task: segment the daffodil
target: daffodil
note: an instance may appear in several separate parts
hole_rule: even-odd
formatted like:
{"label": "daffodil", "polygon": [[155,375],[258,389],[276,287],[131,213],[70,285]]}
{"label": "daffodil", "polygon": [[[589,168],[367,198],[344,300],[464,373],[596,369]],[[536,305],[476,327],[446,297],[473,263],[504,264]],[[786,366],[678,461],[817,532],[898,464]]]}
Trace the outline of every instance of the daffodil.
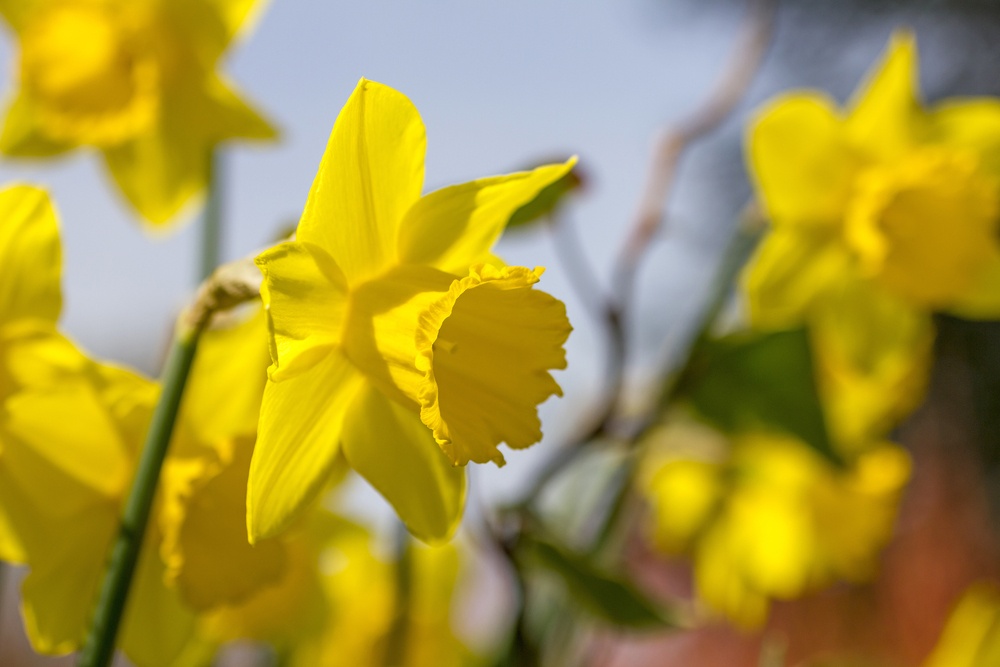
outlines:
{"label": "daffodil", "polygon": [[211,151],[218,143],[234,139],[270,139],[275,129],[244,101],[235,86],[216,70],[225,50],[257,12],[255,0],[1,0],[0,12],[20,42],[17,60],[18,87],[7,110],[0,137],[0,152],[13,157],[42,158],[59,155],[82,146],[99,150],[111,175],[128,201],[149,224],[165,225],[193,199],[204,191],[209,178]]}
{"label": "daffodil", "polygon": [[471,461],[504,463],[498,444],[523,449],[542,438],[536,405],[561,390],[548,372],[566,365],[562,346],[570,331],[562,302],[534,288],[542,269],[504,266],[490,251],[513,213],[571,170],[574,161],[445,188],[422,196],[426,132],[419,115],[406,96],[377,83],[362,79],[337,119],[294,239],[257,257],[265,280],[261,291],[268,314],[272,356],[248,490],[248,527],[253,541],[275,535],[289,525],[320,491],[339,453],[390,502],[413,533],[428,541],[450,536],[462,512],[465,490],[464,465]]}
{"label": "daffodil", "polygon": [[401,667],[466,667],[474,663],[474,655],[456,635],[452,627],[456,587],[461,565],[460,551],[454,544],[437,547],[414,546],[409,559],[411,589],[405,602],[399,598],[397,565],[377,557],[373,536],[361,526],[341,521],[330,534],[323,551],[322,589],[329,611],[323,629],[311,639],[302,642],[289,653],[288,664],[294,667],[352,667],[356,665],[397,665]]}
{"label": "daffodil", "polygon": [[[29,567],[22,591],[26,627],[33,646],[41,653],[60,654],[79,649],[138,456],[159,392],[158,385],[129,371],[89,360],[66,339],[55,335],[43,339],[26,338],[9,347],[4,360],[17,389],[6,398],[0,424],[0,537],[0,557]],[[122,650],[140,667],[167,665],[202,638],[199,629],[222,610],[253,604],[274,589],[283,590],[311,566],[303,562],[298,533],[250,547],[245,530],[245,496],[257,416],[268,364],[263,311],[235,327],[205,332],[181,410],[123,626]],[[288,616],[271,619],[278,629],[288,622]]]}
{"label": "daffodil", "polygon": [[921,398],[933,332],[929,313],[941,311],[975,319],[1000,316],[1000,100],[992,98],[947,100],[928,110],[921,105],[916,82],[916,45],[910,33],[895,34],[883,59],[843,111],[823,93],[799,92],[784,95],[763,108],[751,124],[747,139],[748,158],[757,193],[773,226],[745,275],[751,318],[760,327],[785,327],[807,322],[812,325],[822,373],[820,382],[830,402],[831,426],[846,448],[882,434]]}
{"label": "daffodil", "polygon": [[1000,592],[994,584],[980,583],[970,587],[962,596],[949,618],[935,648],[924,663],[923,667],[985,667],[1000,663]]}
{"label": "daffodil", "polygon": [[653,510],[649,525],[654,544],[667,554],[689,554],[694,563],[697,596],[709,608],[744,627],[757,628],[766,620],[770,599],[792,599],[836,580],[863,581],[873,576],[879,552],[891,535],[899,495],[909,476],[910,462],[904,451],[889,443],[878,443],[867,448],[848,470],[838,470],[799,440],[767,434],[743,434],[730,439],[705,424],[677,421],[650,435],[651,455],[643,465],[642,488]]}

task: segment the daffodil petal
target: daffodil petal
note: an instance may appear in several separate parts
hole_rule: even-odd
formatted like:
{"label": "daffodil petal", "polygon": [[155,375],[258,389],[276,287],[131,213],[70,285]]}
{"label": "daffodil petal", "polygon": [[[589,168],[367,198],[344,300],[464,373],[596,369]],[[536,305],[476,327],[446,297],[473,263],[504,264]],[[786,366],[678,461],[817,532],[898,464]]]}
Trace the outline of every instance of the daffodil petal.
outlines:
{"label": "daffodil petal", "polygon": [[35,319],[52,322],[58,319],[62,307],[61,286],[61,248],[56,213],[46,193],[38,188],[20,185],[0,190],[0,325],[18,319]]}
{"label": "daffodil petal", "polygon": [[161,522],[163,537],[161,549],[169,581],[175,585],[190,606],[201,611],[223,604],[233,604],[242,602],[264,587],[275,584],[284,575],[287,564],[285,545],[278,540],[264,540],[253,546],[248,543],[245,518],[246,490],[253,445],[253,438],[238,438],[233,443],[233,450],[228,461],[211,462],[207,466],[198,461],[169,461],[163,477],[164,500]]}
{"label": "daffodil petal", "polygon": [[851,274],[850,257],[837,243],[831,242],[829,234],[817,230],[786,228],[778,228],[769,233],[744,272],[743,280],[751,322],[758,327],[779,329],[801,325],[820,296],[839,282],[845,274]]}
{"label": "daffodil petal", "polygon": [[962,296],[947,312],[966,319],[975,320],[995,320],[1000,319],[1000,255],[996,255],[982,267],[973,288]]}
{"label": "daffodil petal", "polygon": [[847,204],[855,168],[855,161],[844,138],[843,122],[832,102],[824,97],[812,94],[792,94],[778,99],[763,109],[752,123],[747,140],[747,148],[752,174],[768,218],[777,226],[792,225],[834,225],[841,217]]}
{"label": "daffodil petal", "polygon": [[531,171],[486,178],[444,188],[424,196],[408,211],[399,232],[399,258],[403,263],[426,264],[454,274],[464,274],[471,265],[491,260],[491,249],[502,233],[511,215],[545,188],[571,171],[577,160],[573,158],[563,164],[547,165]]}
{"label": "daffodil petal", "polygon": [[65,153],[73,148],[72,144],[49,137],[38,127],[37,114],[30,99],[22,92],[10,104],[5,115],[0,133],[0,153],[13,157],[36,158],[49,158]]}
{"label": "daffodil petal", "polygon": [[121,630],[121,648],[133,664],[145,667],[176,667],[175,661],[189,643],[195,640],[196,617],[189,607],[185,606],[176,590],[168,588],[165,584],[164,566],[155,547],[155,534],[149,530],[133,580],[133,587]]}
{"label": "daffodil petal", "polygon": [[337,265],[329,255],[316,245],[288,241],[257,256],[256,261],[264,276],[261,293],[266,312],[271,344],[272,365],[268,375],[275,380],[290,377],[314,364],[317,358],[327,355],[340,342],[342,325],[347,309],[347,289],[344,277]]}
{"label": "daffodil petal", "polygon": [[22,585],[22,607],[27,634],[35,651],[45,654],[66,654],[79,648],[91,613],[106,558],[106,550],[118,525],[117,505],[109,501],[106,505],[93,507],[57,521],[49,517],[43,525],[48,533],[45,543],[31,553],[30,570]]}
{"label": "daffodil petal", "polygon": [[217,75],[208,82],[206,90],[208,107],[204,113],[206,119],[212,120],[213,128],[212,137],[217,141],[232,139],[271,140],[278,138],[278,132],[272,123],[246,101],[233,83],[227,81]]}
{"label": "daffodil petal", "polygon": [[240,435],[252,435],[256,433],[261,400],[267,376],[266,370],[269,364],[265,311],[258,307],[248,318],[229,327],[207,331],[201,336],[196,358],[189,377],[178,421],[197,434],[202,441],[211,442]]}
{"label": "daffodil petal", "polygon": [[397,239],[404,214],[419,199],[423,184],[426,140],[424,126],[417,110],[404,95],[384,85],[362,78],[337,119],[297,230],[297,240],[317,244],[333,257],[351,284],[374,276],[395,259]]}
{"label": "daffodil petal", "polygon": [[279,382],[269,381],[263,396],[258,437],[250,471],[247,493],[247,519],[249,538],[252,543],[277,534],[290,526],[321,490],[336,463],[344,421],[353,398],[363,384],[362,378],[349,361],[338,352],[332,352],[308,370]]}
{"label": "daffodil petal", "polygon": [[44,4],[44,0],[0,0],[0,14],[10,25],[16,31],[20,31],[25,22],[25,18],[38,8],[39,6]]}
{"label": "daffodil petal", "polygon": [[985,172],[995,174],[1000,172],[1000,100],[992,98],[946,100],[929,112],[931,139],[977,156]]}
{"label": "daffodil petal", "polygon": [[863,152],[883,160],[894,159],[911,146],[926,131],[924,114],[920,107],[917,80],[917,53],[915,36],[906,30],[894,34],[880,62],[871,71],[865,84],[856,91],[846,122],[846,131],[853,146]]}
{"label": "daffodil petal", "polygon": [[369,386],[356,396],[344,428],[343,441],[344,454],[350,465],[390,502],[411,533],[426,542],[437,542],[449,539],[457,527],[464,509],[466,478],[464,469],[454,466],[440,450],[430,430],[421,422],[418,414],[390,400],[373,387]]}

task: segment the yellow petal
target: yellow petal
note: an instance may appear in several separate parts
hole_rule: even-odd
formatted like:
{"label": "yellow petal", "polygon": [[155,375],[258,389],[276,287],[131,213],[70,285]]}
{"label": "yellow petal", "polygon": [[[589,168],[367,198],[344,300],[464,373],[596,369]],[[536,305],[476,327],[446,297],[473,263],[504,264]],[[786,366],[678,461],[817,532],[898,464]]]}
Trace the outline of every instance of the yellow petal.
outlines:
{"label": "yellow petal", "polygon": [[542,166],[532,171],[482,179],[441,189],[423,197],[408,211],[399,233],[399,256],[401,263],[428,264],[450,273],[463,274],[472,265],[489,261],[492,248],[514,212],[537,196],[539,192],[571,171],[576,162],[576,157],[563,164]]}
{"label": "yellow petal", "polygon": [[289,527],[321,490],[336,463],[343,424],[351,401],[362,385],[362,379],[349,361],[337,352],[332,352],[308,370],[279,382],[269,381],[263,397],[258,438],[250,471],[247,493],[247,521],[249,537],[252,543],[277,534]]}
{"label": "yellow petal", "polygon": [[847,120],[846,130],[853,146],[858,150],[882,160],[892,160],[910,148],[926,130],[926,120],[918,100],[916,40],[912,33],[900,31],[894,34],[881,60],[869,74],[867,80],[855,93]]}
{"label": "yellow petal", "polygon": [[[14,522],[8,516],[5,507],[7,503],[2,492],[0,492],[0,561],[17,564],[24,564],[27,560],[27,551],[18,535]],[[0,484],[9,483],[2,479],[3,475],[0,472]]]}
{"label": "yellow petal", "polygon": [[297,240],[316,244],[332,256],[351,284],[374,276],[396,258],[397,239],[404,214],[419,197],[423,186],[426,138],[423,123],[415,107],[404,95],[384,85],[362,79],[337,118],[298,229]]}
{"label": "yellow petal", "polygon": [[257,257],[256,262],[264,276],[261,294],[267,314],[267,323],[271,340],[272,365],[268,375],[275,380],[289,377],[312,366],[317,359],[328,354],[340,341],[342,327],[347,308],[345,279],[338,266],[328,254],[315,245],[296,242],[279,244]]}
{"label": "yellow petal", "polygon": [[62,305],[61,288],[61,248],[56,213],[46,193],[34,187],[18,185],[0,190],[0,325],[17,319],[28,318],[54,322],[58,319]]}
{"label": "yellow petal", "polygon": [[993,98],[948,99],[929,112],[930,140],[936,143],[942,143],[978,157],[982,167],[987,172],[994,175],[1000,173],[1000,100]]}
{"label": "yellow petal", "polygon": [[497,269],[489,264],[471,268],[469,276],[455,281],[448,292],[429,307],[422,317],[416,335],[418,357],[416,367],[427,375],[419,396],[422,420],[433,432],[438,443],[455,464],[494,462],[501,466],[505,460],[496,446],[502,442],[515,449],[528,447],[542,438],[536,406],[553,394],[561,396],[561,390],[548,371],[566,367],[564,344],[571,330],[563,304],[552,296],[532,289],[542,271],[516,267]]}
{"label": "yellow petal", "polygon": [[411,533],[428,543],[448,540],[457,528],[464,507],[466,478],[464,469],[454,467],[437,445],[430,430],[422,424],[416,413],[388,399],[370,385],[356,397],[344,428],[343,441],[344,453],[350,465],[390,502]]}
{"label": "yellow petal", "polygon": [[133,580],[133,585],[121,630],[121,648],[132,664],[144,667],[176,667],[175,661],[187,646],[195,640],[196,618],[193,612],[183,604],[177,591],[166,586],[164,568],[156,548],[157,536],[154,529],[150,527]]}
{"label": "yellow petal", "polygon": [[922,667],[984,667],[998,663],[1000,659],[1000,592],[993,583],[978,583],[967,589],[951,613],[936,646]]}
{"label": "yellow petal", "polygon": [[0,152],[8,156],[30,158],[45,158],[52,157],[65,153],[74,147],[71,143],[48,136],[38,125],[38,114],[31,100],[22,92],[10,104],[4,117],[2,130],[0,130]]}
{"label": "yellow petal", "polygon": [[802,325],[820,297],[854,271],[847,253],[831,234],[823,230],[779,228],[769,232],[745,270],[742,280],[746,294],[751,322],[756,326],[766,328],[787,328]]}
{"label": "yellow petal", "polygon": [[256,308],[250,316],[232,326],[209,330],[201,336],[196,358],[189,377],[178,422],[188,429],[200,440],[207,443],[242,435],[255,435],[268,364],[266,317],[262,308]]}
{"label": "yellow petal", "polygon": [[233,442],[229,461],[212,461],[207,466],[195,461],[170,461],[165,469],[163,481],[164,502],[161,517],[163,537],[161,552],[167,567],[167,578],[180,592],[187,603],[198,611],[219,605],[242,602],[262,588],[276,583],[284,573],[288,561],[284,544],[274,540],[264,540],[253,546],[248,542],[245,519],[246,491],[253,445],[253,438],[240,438]]}
{"label": "yellow petal", "polygon": [[982,267],[971,290],[965,293],[952,307],[947,309],[949,313],[971,320],[995,320],[1000,319],[1000,255],[995,256]]}
{"label": "yellow petal", "polygon": [[812,94],[792,94],[779,99],[762,110],[752,124],[746,141],[752,175],[768,218],[776,225],[833,225],[841,218],[847,203],[857,162],[845,140],[842,120],[832,102],[824,97]]}
{"label": "yellow petal", "polygon": [[14,30],[19,32],[23,26],[26,18],[41,5],[45,4],[43,0],[0,0],[0,14],[10,25]]}
{"label": "yellow petal", "polygon": [[271,140],[278,138],[278,132],[272,123],[246,101],[233,83],[217,76],[206,82],[206,108],[200,112],[204,119],[211,122],[211,137],[216,141],[232,139]]}
{"label": "yellow petal", "polygon": [[26,631],[34,649],[43,654],[66,654],[80,647],[96,595],[106,559],[106,551],[118,526],[118,504],[110,501],[57,521],[50,518],[37,529],[48,534],[43,547],[32,552],[29,572],[22,585],[22,606]]}

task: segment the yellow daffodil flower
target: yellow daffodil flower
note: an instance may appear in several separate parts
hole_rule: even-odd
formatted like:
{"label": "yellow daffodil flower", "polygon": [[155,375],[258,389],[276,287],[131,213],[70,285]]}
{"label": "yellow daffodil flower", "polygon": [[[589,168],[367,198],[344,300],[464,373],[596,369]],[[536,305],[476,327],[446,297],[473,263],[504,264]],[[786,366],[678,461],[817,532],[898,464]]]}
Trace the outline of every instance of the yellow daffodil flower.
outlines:
{"label": "yellow daffodil flower", "polygon": [[[64,338],[53,336],[42,340],[25,339],[10,347],[5,360],[18,389],[6,399],[0,429],[0,515],[4,515],[0,545],[9,541],[20,548],[0,550],[0,556],[30,568],[22,590],[26,626],[32,643],[38,652],[60,654],[79,649],[100,580],[159,389],[155,383],[124,370],[89,360]],[[124,625],[122,649],[138,667],[168,665],[201,636],[195,632],[220,610],[254,604],[273,589],[284,589],[304,567],[296,533],[250,547],[245,530],[245,498],[257,416],[268,364],[263,310],[236,327],[204,333],[163,474]],[[288,616],[272,618],[275,626],[287,624]],[[66,419],[51,420],[54,413]]]}
{"label": "yellow daffodil flower", "polygon": [[696,591],[701,602],[743,627],[757,628],[766,620],[770,599],[792,599],[835,580],[862,581],[873,575],[879,551],[891,535],[899,495],[909,476],[910,460],[901,449],[887,442],[871,446],[846,470],[838,470],[801,442],[785,436],[754,434],[735,436],[732,441],[708,426],[690,422],[675,422],[650,435],[651,454],[643,466],[642,489],[652,508],[650,531],[654,543],[667,554],[690,554],[694,562]]}
{"label": "yellow daffodil flower", "polygon": [[910,33],[895,34],[883,59],[844,111],[822,93],[798,92],[785,95],[762,108],[748,130],[747,153],[756,191],[773,226],[745,274],[751,319],[758,326],[781,327],[812,323],[822,370],[821,384],[830,405],[832,429],[846,447],[883,435],[897,417],[907,413],[921,398],[933,332],[929,313],[943,311],[970,318],[992,318],[1000,314],[1000,100],[990,98],[951,100],[927,110],[920,104],[916,81],[916,45]]}
{"label": "yellow daffodil flower", "polygon": [[0,137],[0,152],[13,157],[42,158],[62,154],[80,146],[99,149],[112,176],[128,201],[145,220],[155,226],[167,224],[193,198],[204,191],[209,178],[211,151],[216,144],[233,139],[271,139],[275,129],[244,101],[235,87],[215,69],[227,48],[255,14],[257,0],[0,0],[0,13],[17,36],[20,48],[17,62],[19,86],[7,110]]}
{"label": "yellow daffodil flower", "polygon": [[381,559],[376,555],[372,537],[363,527],[344,522],[327,543],[322,559],[323,592],[329,611],[324,629],[315,638],[303,642],[289,655],[288,664],[292,667],[352,667],[356,665],[397,665],[401,667],[465,667],[472,664],[473,654],[456,636],[451,625],[456,585],[461,562],[459,549],[452,545],[437,547],[415,546],[411,551],[409,580],[411,585],[405,609],[399,609],[397,565]]}
{"label": "yellow daffodil flower", "polygon": [[449,187],[422,196],[426,132],[417,110],[403,94],[377,83],[362,79],[338,117],[293,242],[282,244],[256,258],[265,278],[262,293],[268,314],[272,361],[261,410],[258,445],[252,462],[247,503],[250,539],[272,537],[289,525],[323,485],[339,453],[392,504],[410,530],[425,541],[448,538],[457,524],[465,499],[465,463],[504,462],[498,444],[524,449],[542,438],[536,405],[560,390],[548,371],[566,366],[562,346],[570,331],[562,302],[533,288],[542,270],[504,266],[490,251],[512,214],[546,187],[568,173],[575,161]]}
{"label": "yellow daffodil flower", "polygon": [[966,591],[951,614],[936,647],[924,663],[923,667],[987,667],[1000,663],[1000,592],[995,585],[981,583],[971,587]]}
{"label": "yellow daffodil flower", "polygon": [[[53,336],[62,305],[61,280],[61,248],[56,214],[45,192],[31,186],[17,185],[0,189],[0,405],[16,389],[12,372],[4,361],[18,356],[9,354],[10,349],[29,342],[33,344]],[[24,545],[20,544],[2,505],[0,505],[0,559],[21,563],[26,558]],[[4,443],[0,437],[0,466],[4,456]]]}

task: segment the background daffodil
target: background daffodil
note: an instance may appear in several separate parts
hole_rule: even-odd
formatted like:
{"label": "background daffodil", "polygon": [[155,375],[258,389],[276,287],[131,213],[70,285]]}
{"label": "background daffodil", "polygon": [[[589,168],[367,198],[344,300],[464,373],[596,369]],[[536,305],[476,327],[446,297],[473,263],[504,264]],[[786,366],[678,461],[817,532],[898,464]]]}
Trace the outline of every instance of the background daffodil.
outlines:
{"label": "background daffodil", "polygon": [[650,454],[643,465],[642,489],[652,508],[649,527],[654,542],[664,553],[692,555],[698,598],[711,609],[750,629],[764,624],[771,599],[791,599],[837,580],[864,581],[874,575],[878,554],[891,537],[899,497],[909,477],[910,460],[903,450],[889,442],[871,446],[849,469],[839,470],[802,442],[786,436],[750,433],[728,438],[709,426],[690,421],[677,421],[649,434]]}
{"label": "background daffodil", "polygon": [[512,214],[571,169],[575,161],[448,187],[422,196],[426,133],[418,112],[405,96],[381,84],[362,79],[337,119],[294,240],[257,257],[265,281],[261,291],[268,314],[272,361],[261,410],[258,442],[251,468],[247,505],[249,533],[253,541],[275,535],[289,525],[325,483],[339,453],[391,503],[413,534],[430,541],[450,536],[463,510],[465,487],[464,465],[470,461],[504,463],[497,445],[525,448],[542,438],[536,405],[560,390],[548,372],[566,365],[562,345],[571,331],[562,302],[533,288],[542,270],[505,266],[490,252]]}
{"label": "background daffodil", "polygon": [[1000,101],[994,99],[948,100],[929,110],[921,107],[916,82],[916,47],[912,34],[896,33],[884,57],[844,111],[821,93],[791,93],[761,109],[747,134],[747,153],[757,193],[773,226],[744,276],[752,321],[762,327],[783,327],[811,323],[821,371],[820,384],[836,417],[830,421],[848,448],[883,434],[921,398],[933,334],[930,312],[943,311],[970,318],[991,318],[1000,315],[1000,146]]}
{"label": "background daffodil", "polygon": [[0,13],[18,38],[18,87],[8,107],[0,136],[0,152],[13,157],[46,158],[80,147],[99,149],[116,184],[142,218],[153,225],[165,225],[208,184],[212,149],[218,143],[233,139],[269,139],[275,136],[274,128],[244,101],[235,87],[216,68],[226,49],[256,13],[257,0],[1,0]]}

